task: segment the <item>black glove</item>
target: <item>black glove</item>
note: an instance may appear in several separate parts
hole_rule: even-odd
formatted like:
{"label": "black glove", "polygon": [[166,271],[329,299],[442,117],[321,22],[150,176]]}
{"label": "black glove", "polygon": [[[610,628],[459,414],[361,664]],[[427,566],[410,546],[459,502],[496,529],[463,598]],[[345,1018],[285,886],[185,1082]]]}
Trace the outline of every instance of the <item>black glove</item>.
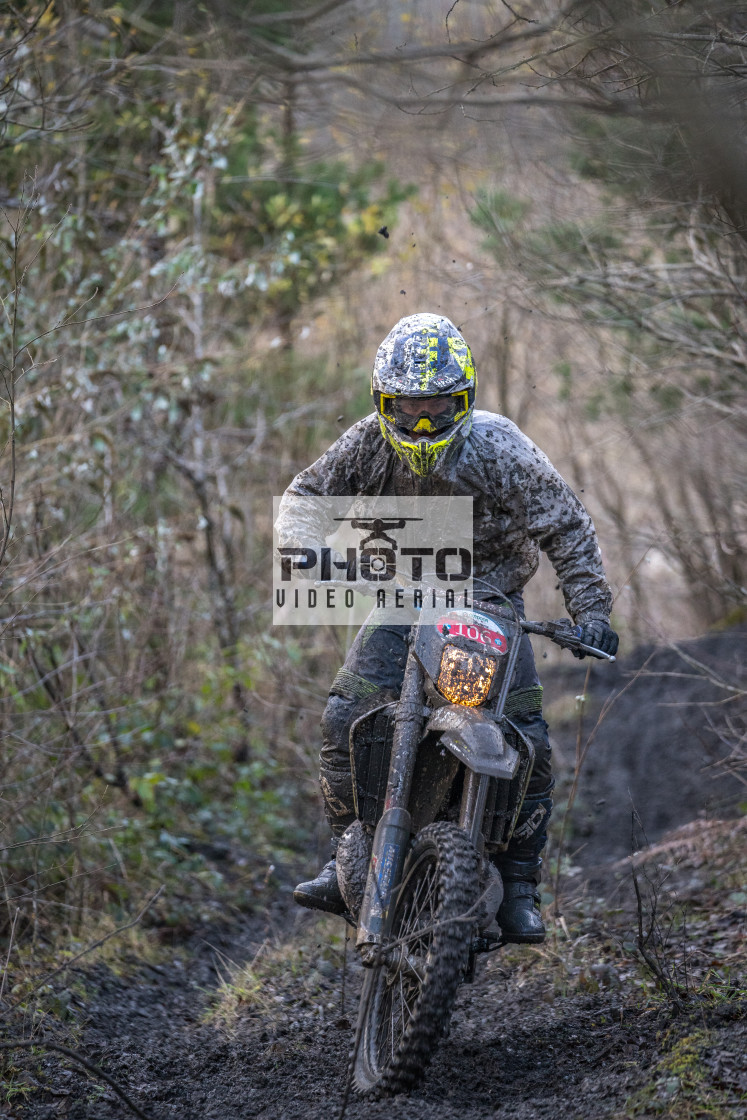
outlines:
{"label": "black glove", "polygon": [[[576,631],[582,643],[592,647],[610,655],[616,655],[619,643],[619,638],[617,634],[606,622],[599,620],[592,620],[576,627]],[[579,650],[572,650],[574,657],[581,659],[587,655]]]}

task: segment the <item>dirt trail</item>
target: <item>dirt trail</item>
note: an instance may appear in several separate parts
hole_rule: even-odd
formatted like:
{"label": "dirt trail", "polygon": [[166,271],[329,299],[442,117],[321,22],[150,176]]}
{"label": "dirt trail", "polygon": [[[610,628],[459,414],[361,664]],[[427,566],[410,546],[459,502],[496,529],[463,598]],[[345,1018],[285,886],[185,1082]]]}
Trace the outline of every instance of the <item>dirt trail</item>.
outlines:
{"label": "dirt trail", "polygon": [[[88,1007],[81,1052],[116,1078],[152,1119],[236,1120],[259,1116],[271,1120],[328,1120],[338,1115],[344,1091],[359,977],[347,974],[346,1014],[340,1014],[340,970],[319,985],[316,1004],[303,1008],[281,987],[276,1011],[241,1019],[230,1037],[202,1021],[219,978],[207,950],[186,963],[144,967],[125,980],[101,970],[95,975],[100,989]],[[612,1116],[638,1086],[643,1085],[656,1054],[659,1016],[627,1011],[608,994],[552,999],[546,981],[515,983],[498,958],[481,968],[475,983],[461,991],[449,1041],[442,1043],[423,1089],[407,1098],[365,1103],[352,1098],[345,1115],[351,1120],[367,1117],[436,1117],[440,1120],[476,1120],[487,1116],[538,1117]],[[42,1064],[54,1097],[38,1092],[37,1099],[1,1115],[49,1120],[62,1115],[72,1120],[115,1120],[128,1112],[111,1090],[99,1091],[93,1079],[79,1073],[63,1074],[59,1057],[51,1055]],[[220,952],[238,955],[243,946],[224,938]]]}
{"label": "dirt trail", "polygon": [[[615,932],[592,917],[583,921],[575,941],[551,941],[541,949],[513,948],[481,962],[475,982],[461,989],[449,1039],[437,1051],[423,1088],[407,1097],[365,1103],[352,1096],[345,1120],[486,1120],[490,1118],[577,1120],[647,1116],[737,1118],[747,1116],[747,1006],[743,999],[700,1002],[676,1018],[665,1001],[650,999],[650,988],[630,987],[631,961],[614,948]],[[151,1120],[338,1120],[344,1091],[361,972],[348,951],[343,987],[342,953],[328,951],[329,936],[341,933],[343,923],[303,913],[292,915],[281,907],[272,919],[256,920],[221,934],[206,930],[159,965],[141,965],[120,978],[101,965],[84,977],[90,996],[73,1002],[80,1052],[112,1074]],[[0,1113],[0,1120],[122,1120],[131,1113],[112,1091],[57,1055],[25,1059],[38,1087],[26,1101]],[[205,1018],[216,1004],[229,961],[251,961],[262,943],[271,945],[275,960],[253,974],[262,986],[233,1007],[229,1029]],[[746,914],[732,910],[711,916],[697,936],[704,951],[714,952],[708,936],[730,936],[733,949]],[[718,1111],[668,1111],[681,1094],[699,1094],[704,1076]],[[632,915],[618,917],[621,944]]]}
{"label": "dirt trail", "polygon": [[[723,766],[713,764],[731,749],[712,713],[722,711],[723,681],[744,683],[743,631],[686,644],[706,664],[709,678],[673,650],[637,651],[635,663],[621,664],[591,688],[590,727],[608,696],[618,694],[584,773],[580,830],[570,840],[614,859],[625,855],[629,845],[630,793],[620,809],[620,789],[631,791],[656,840],[677,825],[650,854],[653,894],[648,890],[645,866],[639,868],[649,917],[652,898],[660,910],[659,932],[648,946],[658,954],[665,972],[694,993],[678,1015],[635,956],[636,915],[629,866],[605,867],[566,882],[562,916],[544,947],[505,950],[481,962],[474,983],[461,989],[450,1036],[436,1053],[423,1087],[410,1096],[369,1103],[350,1097],[345,1120],[486,1120],[490,1118],[596,1120],[657,1116],[679,1120],[745,1120],[747,1103],[747,818],[710,822],[701,815],[729,801]],[[162,943],[153,964],[123,956],[116,973],[103,964],[76,968],[66,975],[66,1019],[47,1019],[47,1032],[108,1072],[152,1120],[338,1120],[343,1099],[361,975],[352,951],[342,952],[344,923],[293,908],[287,878],[267,888],[266,910],[227,927],[212,923],[178,943],[165,929],[147,932]],[[0,1120],[123,1120],[133,1114],[109,1087],[58,1054],[21,1051],[12,1056],[13,1104],[0,1107]],[[572,720],[556,724],[560,752],[572,757],[574,733]],[[558,675],[554,694],[561,699],[570,690]],[[29,1037],[31,1020],[18,1023],[17,1036]],[[651,775],[667,775],[667,798]],[[745,714],[730,706],[732,729]]]}

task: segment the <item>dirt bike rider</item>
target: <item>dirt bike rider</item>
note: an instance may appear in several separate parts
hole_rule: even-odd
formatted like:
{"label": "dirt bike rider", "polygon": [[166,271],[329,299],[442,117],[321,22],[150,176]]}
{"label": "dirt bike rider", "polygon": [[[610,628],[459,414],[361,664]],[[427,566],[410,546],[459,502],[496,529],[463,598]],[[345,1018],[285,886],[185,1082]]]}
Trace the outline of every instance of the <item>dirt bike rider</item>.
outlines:
{"label": "dirt bike rider", "polygon": [[[434,314],[416,314],[401,319],[378,348],[371,381],[376,412],[350,427],[324,455],[292,481],[280,506],[278,534],[290,533],[290,507],[294,495],[472,495],[474,575],[503,590],[523,614],[522,589],[537,569],[540,549],[547,554],[557,573],[569,614],[582,629],[582,642],[614,654],[619,640],[609,625],[611,598],[594,529],[586,509],[543,454],[508,418],[474,409],[476,378],[471,351],[451,320]],[[535,765],[520,817],[508,850],[494,858],[504,882],[504,898],[497,917],[506,941],[539,942],[545,938],[538,887],[554,786],[547,724],[542,716],[542,693],[528,637],[524,634],[505,712],[536,747]],[[320,785],[334,844],[355,818],[348,740],[351,723],[383,693],[399,694],[407,655],[406,626],[364,625],[333,682],[322,721],[323,741],[320,758]],[[336,913],[344,911],[333,858],[313,880],[298,885],[293,898],[301,905]]]}

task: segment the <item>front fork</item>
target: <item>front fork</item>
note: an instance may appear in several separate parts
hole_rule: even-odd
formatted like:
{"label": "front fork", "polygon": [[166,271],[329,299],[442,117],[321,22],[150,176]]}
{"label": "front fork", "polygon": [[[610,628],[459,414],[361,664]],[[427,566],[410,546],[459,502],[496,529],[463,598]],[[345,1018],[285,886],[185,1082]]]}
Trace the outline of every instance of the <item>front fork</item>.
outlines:
{"label": "front fork", "polygon": [[[407,809],[416,759],[424,721],[423,692],[423,671],[411,647],[409,653],[397,712],[384,811],[376,827],[368,873],[359,919],[356,944],[365,957],[388,940],[391,930],[395,892],[401,882],[412,830],[410,813]],[[482,828],[490,787],[490,779],[467,768],[459,822],[482,857],[484,845]],[[509,836],[515,824],[531,773],[534,756],[533,746],[522,735],[528,754],[523,768],[521,788],[511,823],[507,831]],[[501,692],[499,711],[502,709],[518,650],[518,642],[511,653],[505,684]]]}
{"label": "front fork", "polygon": [[376,828],[368,874],[358,925],[357,947],[376,947],[385,943],[391,931],[394,895],[401,882],[411,835],[411,815],[407,809],[418,747],[423,727],[423,670],[410,647],[397,713],[388,779],[385,808]]}

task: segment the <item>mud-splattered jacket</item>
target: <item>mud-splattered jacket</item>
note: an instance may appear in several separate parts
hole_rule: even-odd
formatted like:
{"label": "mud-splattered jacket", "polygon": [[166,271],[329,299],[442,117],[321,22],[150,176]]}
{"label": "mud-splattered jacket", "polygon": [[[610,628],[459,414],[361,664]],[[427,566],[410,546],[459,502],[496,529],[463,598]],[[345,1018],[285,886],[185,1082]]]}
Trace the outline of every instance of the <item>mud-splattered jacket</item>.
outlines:
{"label": "mud-splattered jacket", "polygon": [[546,553],[557,574],[569,614],[578,623],[610,617],[611,597],[592,520],[579,500],[545,455],[509,419],[476,409],[470,435],[428,478],[417,477],[382,437],[376,413],[354,424],[317,461],[296,476],[283,497],[276,526],[280,544],[295,542],[298,528],[292,496],[456,495],[473,497],[473,533],[474,575],[500,587],[506,594],[520,592],[538,568],[540,549]]}

